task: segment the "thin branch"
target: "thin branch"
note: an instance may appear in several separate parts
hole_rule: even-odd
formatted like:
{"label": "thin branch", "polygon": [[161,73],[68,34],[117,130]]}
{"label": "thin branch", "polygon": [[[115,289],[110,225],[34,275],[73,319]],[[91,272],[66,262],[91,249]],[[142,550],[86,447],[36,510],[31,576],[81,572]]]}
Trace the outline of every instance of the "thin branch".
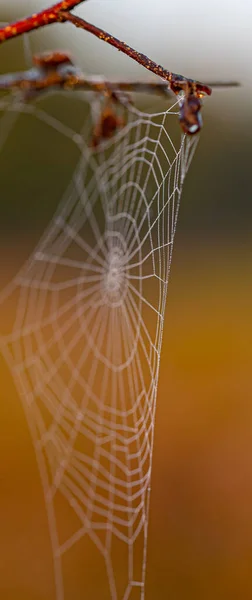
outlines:
{"label": "thin branch", "polygon": [[[155,94],[168,98],[172,93],[169,82],[161,80],[153,81],[110,81],[100,76],[87,76],[75,65],[72,59],[67,53],[59,52],[54,52],[35,56],[33,59],[35,66],[27,70],[0,75],[0,90],[5,91],[19,89],[23,91],[38,92],[52,88],[60,88],[86,91],[90,91],[112,95],[118,92],[126,93],[135,92],[140,93]],[[222,87],[239,86],[237,82],[214,82],[207,85]]]}
{"label": "thin branch", "polygon": [[32,31],[61,21],[60,15],[64,14],[64,11],[69,11],[87,0],[62,0],[64,1],[58,2],[48,9],[44,9],[37,13],[35,13],[29,16],[0,28],[0,44],[13,38]]}
{"label": "thin branch", "polygon": [[75,26],[88,31],[100,39],[111,45],[131,58],[150,71],[168,81],[173,92],[177,94],[182,90],[187,93],[191,93],[199,95],[204,94],[211,95],[211,88],[199,82],[169,71],[156,63],[143,54],[135,50],[124,42],[116,38],[105,31],[72,14],[69,11],[86,0],[65,0],[55,4],[50,8],[46,9],[0,29],[0,43],[4,42],[20,35],[51,24],[59,22],[70,22]]}
{"label": "thin branch", "polygon": [[[37,29],[56,23],[69,22],[75,26],[87,31],[99,39],[109,44],[164,80],[166,88],[156,84],[150,84],[148,90],[154,89],[160,93],[167,93],[167,88],[176,94],[185,92],[180,101],[179,120],[183,131],[191,135],[196,134],[202,128],[201,105],[201,97],[205,94],[210,95],[212,91],[210,86],[169,71],[149,58],[100,28],[69,12],[86,0],[63,0],[44,10],[4,27],[0,29],[0,43]],[[35,59],[35,67],[25,73],[3,76],[0,81],[0,89],[15,87],[21,88],[24,92],[24,96],[28,99],[35,94],[52,87],[61,87],[89,89],[96,87],[97,91],[116,97],[118,90],[121,92],[126,90],[125,83],[117,84],[117,89],[107,82],[96,82],[86,79],[76,68],[67,54],[55,52]],[[131,91],[133,86],[135,91],[139,91],[142,84],[128,84]],[[109,120],[111,130],[111,114],[105,115],[106,127]],[[235,83],[222,82],[221,86],[239,85]],[[113,120],[113,127],[118,125]]]}
{"label": "thin branch", "polygon": [[[80,69],[73,64],[70,58],[63,63],[53,66],[51,61],[49,70],[45,69],[45,65],[40,58],[40,64],[35,56],[36,65],[28,70],[0,75],[0,90],[5,91],[19,89],[24,92],[39,92],[53,88],[60,88],[86,91],[90,91],[107,94],[116,94],[116,92],[127,92],[152,93],[167,97],[172,93],[168,82],[163,81],[151,82],[127,81],[116,81],[112,82],[100,77],[91,76],[87,76],[80,71]],[[55,53],[49,56],[55,56]]]}
{"label": "thin branch", "polygon": [[65,10],[64,13],[60,13],[63,21],[68,21],[77,27],[85,30],[112,46],[143,66],[150,71],[169,82],[172,90],[176,93],[181,90],[189,87],[195,89],[195,91],[204,93],[210,95],[211,91],[209,87],[199,82],[186,78],[183,76],[169,71],[149,58],[145,55],[137,51],[124,42],[120,40],[98,27],[77,16]]}

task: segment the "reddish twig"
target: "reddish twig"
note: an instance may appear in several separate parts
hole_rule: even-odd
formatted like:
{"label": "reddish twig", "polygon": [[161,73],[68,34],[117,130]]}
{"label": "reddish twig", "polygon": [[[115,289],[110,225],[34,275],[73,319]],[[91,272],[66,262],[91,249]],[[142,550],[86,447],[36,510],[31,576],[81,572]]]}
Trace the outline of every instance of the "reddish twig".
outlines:
{"label": "reddish twig", "polygon": [[209,86],[175,73],[169,71],[149,58],[145,55],[137,51],[124,42],[120,40],[98,27],[77,16],[67,11],[61,14],[62,21],[67,21],[78,27],[87,31],[125,54],[156,75],[168,81],[172,90],[176,93],[189,88],[193,91],[209,95],[211,94],[211,90]]}
{"label": "reddish twig", "polygon": [[211,94],[211,88],[199,82],[169,71],[156,63],[143,54],[138,52],[124,42],[119,40],[105,31],[72,14],[69,11],[86,0],[65,0],[55,4],[50,8],[46,9],[0,29],[0,43],[36,29],[47,26],[54,23],[67,21],[78,27],[88,31],[100,39],[111,45],[137,62],[150,71],[168,81],[172,90],[176,94],[183,90],[187,93],[192,93],[198,96],[202,94]]}
{"label": "reddish twig", "polygon": [[69,11],[86,0],[62,0],[64,1],[58,2],[48,9],[44,9],[37,13],[32,14],[32,15],[0,28],[0,44],[8,40],[42,27],[61,21],[61,16],[64,11]]}
{"label": "reddish twig", "polygon": [[[70,22],[75,26],[88,32],[122,52],[151,72],[168,82],[169,87],[176,95],[183,91],[184,95],[180,102],[180,123],[184,133],[195,134],[202,128],[201,109],[201,97],[205,94],[210,95],[212,91],[210,86],[169,71],[149,58],[100,28],[69,12],[86,0],[63,0],[44,10],[8,25],[0,29],[0,43],[42,27],[55,23]],[[16,85],[29,91],[37,91],[55,86],[63,87],[69,85],[73,87],[84,84],[83,79],[73,71],[60,73],[59,66],[62,56],[56,53],[56,64],[54,55],[49,54],[49,59],[42,58],[41,69],[36,71],[32,70],[30,74],[20,75],[15,85],[12,76],[2,81],[3,86],[6,82],[9,87]]]}
{"label": "reddish twig", "polygon": [[33,56],[33,60],[34,66],[27,70],[14,73],[0,74],[0,90],[4,91],[13,90],[21,90],[24,94],[28,93],[34,94],[54,88],[61,88],[69,90],[78,90],[98,92],[107,95],[113,95],[130,92],[155,93],[165,97],[169,96],[171,93],[170,87],[168,82],[160,80],[153,82],[125,81],[111,82],[100,76],[86,76],[75,64],[71,56],[67,53],[60,51],[53,51]]}
{"label": "reddish twig", "polygon": [[[87,80],[75,65],[70,57],[67,53],[55,51],[40,55],[34,57],[34,67],[27,71],[0,76],[0,89],[19,89],[22,91],[24,100],[28,100],[41,93],[52,88],[75,89],[92,89],[106,96],[107,98],[120,103],[129,105],[130,100],[121,94],[127,89],[132,89],[132,84],[121,84],[117,89],[115,85],[105,81],[98,81]],[[191,91],[188,83],[188,90],[185,89],[184,97],[180,99],[180,105],[179,118],[181,126],[184,132],[190,134],[195,134],[202,128],[201,107],[201,102],[199,93]],[[95,139],[100,139],[100,137],[109,137],[120,124],[109,106],[109,113],[103,114],[96,134]],[[171,88],[171,83],[166,82],[166,91]],[[158,88],[151,86],[151,92]],[[137,85],[137,90],[141,91],[141,86]]]}

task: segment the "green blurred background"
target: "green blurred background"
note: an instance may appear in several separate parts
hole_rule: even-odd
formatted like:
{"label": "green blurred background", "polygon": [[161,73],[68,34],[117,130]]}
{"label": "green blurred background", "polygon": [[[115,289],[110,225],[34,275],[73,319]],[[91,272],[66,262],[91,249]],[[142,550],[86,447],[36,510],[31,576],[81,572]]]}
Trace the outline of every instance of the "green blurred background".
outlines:
{"label": "green blurred background", "polygon": [[[252,11],[250,3],[243,1],[237,6],[232,2],[181,4],[169,6],[161,0],[155,2],[92,0],[78,12],[104,27],[171,69],[205,81],[231,78],[241,81],[241,89],[218,91],[203,104],[204,126],[198,148],[185,183],[178,223],[168,295],[156,420],[148,551],[146,599],[202,600],[249,600],[252,596],[252,393],[252,321],[251,316],[252,282],[251,274],[252,258],[251,222],[252,217],[251,170],[252,135],[251,43]],[[0,508],[1,514],[0,587],[4,599],[23,598],[27,600],[51,598],[53,586],[48,535],[39,480],[31,443],[21,406],[6,366],[1,362],[1,485]],[[63,147],[61,156],[55,156],[50,141],[45,155],[41,141],[43,132],[28,125],[25,131],[17,125],[0,156],[1,182],[0,222],[1,226],[1,285],[5,285],[29,255],[53,213],[65,187],[74,157]],[[82,67],[88,71],[107,75],[146,78],[145,71],[84,33],[60,26],[32,36],[30,45],[36,51],[59,46],[73,51]],[[22,43],[17,41],[0,48],[0,72],[22,68],[27,64]],[[6,21],[51,3],[11,1],[0,3],[0,19]],[[38,180],[28,151],[33,145],[46,174]],[[77,582],[72,599],[83,597]],[[0,322],[3,326],[7,316],[2,313]]]}

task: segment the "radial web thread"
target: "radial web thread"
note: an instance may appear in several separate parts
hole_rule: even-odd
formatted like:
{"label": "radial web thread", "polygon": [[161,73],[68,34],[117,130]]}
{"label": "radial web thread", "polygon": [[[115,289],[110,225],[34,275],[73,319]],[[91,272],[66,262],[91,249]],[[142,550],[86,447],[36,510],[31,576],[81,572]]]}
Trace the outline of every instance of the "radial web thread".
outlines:
{"label": "radial web thread", "polygon": [[[64,579],[65,557],[80,545],[80,553],[87,541],[87,551],[101,558],[104,570],[103,592],[85,595],[85,586],[80,597],[119,600],[144,599],[149,501],[155,412],[167,288],[174,237],[183,182],[198,140],[182,135],[176,146],[169,135],[170,124],[177,119],[178,104],[159,114],[146,114],[131,106],[127,111],[127,125],[94,151],[89,147],[90,133],[99,115],[101,99],[90,96],[90,102],[79,93],[78,100],[83,109],[84,127],[76,129],[50,109],[50,102],[44,99],[24,104],[18,96],[1,98],[0,158],[10,135],[15,135],[15,126],[23,119],[40,122],[47,132],[56,132],[59,157],[63,138],[75,148],[77,158],[65,193],[48,227],[29,259],[0,296],[1,305],[15,297],[15,313],[11,330],[1,338],[1,348],[13,376],[30,429],[43,487],[51,539],[55,578],[55,598],[68,600]],[[71,103],[73,98],[62,93],[57,95],[57,102]],[[62,515],[66,509],[73,524],[70,532]],[[83,559],[83,570],[87,562],[87,554]]]}

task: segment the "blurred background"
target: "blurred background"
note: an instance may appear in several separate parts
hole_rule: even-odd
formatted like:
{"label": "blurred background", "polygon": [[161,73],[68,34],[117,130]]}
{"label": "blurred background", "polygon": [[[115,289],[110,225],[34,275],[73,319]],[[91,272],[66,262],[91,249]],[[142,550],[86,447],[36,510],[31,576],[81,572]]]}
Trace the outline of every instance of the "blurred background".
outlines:
{"label": "blurred background", "polygon": [[[214,91],[213,96],[205,100],[203,110],[204,126],[196,153],[184,186],[174,249],[167,304],[156,419],[147,566],[146,599],[227,600],[252,599],[252,531],[252,321],[251,317],[252,283],[251,273],[252,259],[251,221],[252,217],[251,168],[252,134],[252,6],[250,1],[204,1],[169,3],[165,0],[90,0],[75,12],[116,35],[171,70],[205,82],[233,79],[242,83],[239,89]],[[0,507],[1,514],[0,589],[5,599],[49,599],[53,587],[46,519],[36,465],[24,415],[10,375],[3,360],[1,366],[1,484]],[[65,187],[64,173],[71,160],[65,147],[60,158],[49,147],[46,158],[40,147],[41,131],[37,131],[36,152],[45,167],[45,178],[38,181],[29,155],[29,164],[25,156],[25,148],[34,140],[35,132],[18,128],[0,155],[1,183],[0,223],[1,227],[1,288],[9,281],[32,251],[55,209]],[[60,48],[70,50],[85,71],[110,77],[152,79],[143,69],[90,35],[66,25],[50,27],[47,32],[37,32],[29,37],[32,51]],[[4,72],[26,68],[29,57],[24,55],[23,44],[18,40],[0,47],[0,70]],[[50,1],[0,1],[0,21],[9,21],[50,5]],[[83,598],[77,583],[73,598]],[[26,181],[30,181],[29,193],[22,194]],[[1,314],[1,324],[6,320],[6,314]],[[155,100],[142,100],[150,106]],[[48,195],[48,177],[51,183]]]}

